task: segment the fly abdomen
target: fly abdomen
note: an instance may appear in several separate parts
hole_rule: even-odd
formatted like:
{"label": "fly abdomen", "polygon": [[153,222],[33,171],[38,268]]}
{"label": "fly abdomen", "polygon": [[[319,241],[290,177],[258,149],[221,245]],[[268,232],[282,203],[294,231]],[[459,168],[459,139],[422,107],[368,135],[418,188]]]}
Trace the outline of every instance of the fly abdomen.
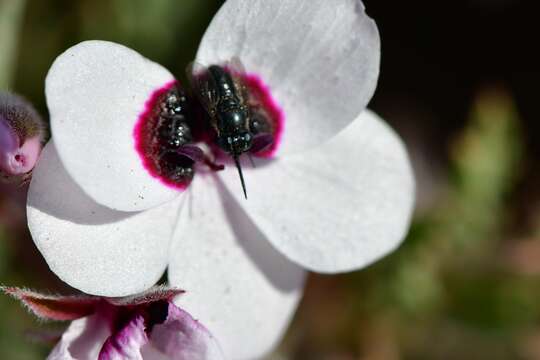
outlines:
{"label": "fly abdomen", "polygon": [[174,149],[186,144],[191,143],[193,139],[187,117],[187,109],[188,105],[187,98],[176,89],[175,90],[171,89],[161,107],[161,111],[156,129],[156,137],[161,146],[164,148]]}
{"label": "fly abdomen", "polygon": [[241,100],[236,92],[236,89],[233,80],[231,76],[225,69],[220,66],[213,65],[208,68],[208,71],[212,78],[214,82],[215,88],[217,90],[220,101],[221,102],[228,100],[236,104],[240,104]]}
{"label": "fly abdomen", "polygon": [[136,131],[137,149],[142,156],[144,164],[153,176],[160,178],[167,184],[174,187],[184,189],[191,181],[194,175],[194,165],[201,151],[193,144],[194,140],[191,130],[193,115],[190,110],[189,102],[184,93],[174,82],[156,91],[147,106],[147,110],[141,116]]}
{"label": "fly abdomen", "polygon": [[193,139],[190,128],[184,116],[172,116],[174,117],[161,118],[160,124],[158,128],[158,137],[162,147],[170,149],[176,149],[185,144],[191,143]]}
{"label": "fly abdomen", "polygon": [[155,132],[155,136],[159,153],[158,158],[159,167],[166,177],[176,182],[190,181],[193,176],[193,161],[178,152],[180,147],[192,143],[193,139],[188,120],[188,102],[186,96],[176,88],[172,88],[166,96],[162,104],[160,113]]}

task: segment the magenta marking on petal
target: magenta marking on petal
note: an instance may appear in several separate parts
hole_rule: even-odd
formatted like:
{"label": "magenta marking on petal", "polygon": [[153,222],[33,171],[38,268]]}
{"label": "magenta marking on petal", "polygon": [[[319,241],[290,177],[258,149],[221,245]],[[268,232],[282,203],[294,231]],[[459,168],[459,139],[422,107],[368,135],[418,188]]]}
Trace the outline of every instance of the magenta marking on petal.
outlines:
{"label": "magenta marking on petal", "polygon": [[156,107],[165,94],[179,84],[175,79],[162,87],[154,91],[150,97],[146,102],[143,112],[140,114],[133,131],[133,134],[135,142],[135,147],[144,167],[149,173],[153,177],[157,179],[163,184],[168,187],[181,191],[185,190],[188,187],[189,183],[185,183],[175,182],[163,176],[158,170],[153,160],[147,155],[150,153],[148,136],[150,136],[150,129],[155,125],[152,123],[155,116]]}
{"label": "magenta marking on petal", "polygon": [[265,83],[259,75],[251,73],[243,74],[243,79],[245,84],[249,89],[252,95],[256,97],[258,101],[268,115],[274,127],[274,133],[272,134],[274,138],[272,145],[270,145],[268,149],[254,154],[256,156],[266,158],[270,158],[274,157],[281,143],[284,131],[285,123],[285,113],[272,96],[270,88]]}
{"label": "magenta marking on petal", "polygon": [[145,322],[142,315],[136,315],[127,325],[118,332],[110,336],[105,342],[99,354],[98,360],[137,359],[142,358],[140,352],[142,347],[149,341],[145,331]]}

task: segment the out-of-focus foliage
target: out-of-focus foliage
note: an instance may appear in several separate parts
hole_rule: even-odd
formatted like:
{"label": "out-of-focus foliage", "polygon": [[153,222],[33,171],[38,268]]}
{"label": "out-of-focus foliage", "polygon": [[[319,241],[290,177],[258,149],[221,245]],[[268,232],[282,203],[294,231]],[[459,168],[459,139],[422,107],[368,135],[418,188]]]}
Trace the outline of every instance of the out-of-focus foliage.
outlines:
{"label": "out-of-focus foliage", "polygon": [[[46,353],[44,347],[31,342],[30,337],[26,336],[27,331],[33,328],[38,328],[34,319],[22,307],[6,296],[0,296],[0,358],[5,359],[26,360],[43,358]],[[0,230],[0,283],[21,284],[25,284],[24,277],[32,275],[19,270],[16,263],[14,263],[13,244],[16,239],[12,236],[8,235],[7,231],[2,227]]]}
{"label": "out-of-focus foliage", "polygon": [[[360,272],[337,276],[311,275],[303,303],[281,348],[271,359],[448,359],[540,359],[540,237],[540,215],[536,227],[524,227],[518,216],[540,209],[533,196],[523,211],[513,198],[520,187],[526,154],[522,122],[514,106],[513,95],[497,85],[476,92],[468,119],[454,119],[459,126],[448,149],[448,165],[442,160],[436,168],[446,170],[431,207],[415,217],[409,237],[400,249],[382,261]],[[192,60],[203,32],[221,2],[217,0],[77,0],[0,0],[0,89],[10,86],[36,103],[46,118],[43,92],[45,75],[54,58],[71,45],[87,39],[102,39],[120,42],[137,50],[147,57],[164,65],[182,80],[186,65]],[[0,187],[0,283],[46,290],[68,292],[50,273],[29,237],[24,219],[24,189]],[[52,324],[38,324],[13,300],[0,296],[0,359],[43,359],[51,345],[29,342],[25,331],[31,329],[49,329]],[[382,84],[392,83],[392,77],[384,66],[389,56],[402,49],[385,37],[389,28],[381,26],[383,53]],[[439,124],[440,118],[435,112],[426,120],[431,124]],[[455,98],[441,101],[448,106],[454,106]],[[378,96],[389,90],[383,86],[378,89]],[[412,41],[406,47],[415,51]],[[422,104],[422,98],[412,104]]]}
{"label": "out-of-focus foliage", "polygon": [[26,0],[0,0],[0,89],[5,89],[9,87],[13,74],[14,63],[17,53],[17,45],[18,35],[21,24],[22,17],[25,7]]}
{"label": "out-of-focus foliage", "polygon": [[519,119],[510,95],[502,89],[495,87],[479,92],[466,127],[450,147],[451,159],[447,184],[441,184],[444,189],[434,208],[426,215],[416,218],[408,238],[400,250],[381,262],[364,271],[334,279],[318,276],[312,282],[291,334],[291,340],[286,349],[295,352],[296,358],[323,359],[352,359],[356,358],[379,359],[411,358],[416,359],[510,359],[523,353],[522,334],[534,330],[540,311],[537,301],[540,289],[533,279],[513,273],[504,263],[505,240],[508,235],[510,196],[520,178],[520,168],[523,150]]}

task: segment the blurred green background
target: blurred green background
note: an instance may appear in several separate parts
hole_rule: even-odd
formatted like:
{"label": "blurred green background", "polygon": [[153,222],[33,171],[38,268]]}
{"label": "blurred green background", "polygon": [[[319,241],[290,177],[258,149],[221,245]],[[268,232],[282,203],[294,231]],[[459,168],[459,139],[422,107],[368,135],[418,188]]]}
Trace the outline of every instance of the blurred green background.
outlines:
{"label": "blurred green background", "polygon": [[[447,3],[423,1],[407,2],[364,0],[369,14],[377,21],[381,32],[383,52],[380,85],[370,106],[391,123],[403,137],[411,153],[418,183],[418,207],[409,238],[398,251],[365,270],[340,276],[311,275],[302,304],[282,346],[271,359],[540,359],[540,194],[538,190],[540,149],[538,113],[539,55],[532,52],[539,33],[535,0],[464,0]],[[70,46],[84,39],[103,39],[121,42],[162,64],[182,79],[186,64],[192,60],[205,28],[222,1],[214,0],[77,0],[0,0],[0,89],[12,89],[33,101],[45,117],[47,113],[43,93],[45,75],[54,58]],[[67,293],[71,291],[50,273],[28,235],[24,217],[25,189],[0,185],[0,283]],[[55,324],[38,324],[17,302],[0,296],[0,359],[42,359],[51,346],[33,340],[31,329],[50,329]]]}

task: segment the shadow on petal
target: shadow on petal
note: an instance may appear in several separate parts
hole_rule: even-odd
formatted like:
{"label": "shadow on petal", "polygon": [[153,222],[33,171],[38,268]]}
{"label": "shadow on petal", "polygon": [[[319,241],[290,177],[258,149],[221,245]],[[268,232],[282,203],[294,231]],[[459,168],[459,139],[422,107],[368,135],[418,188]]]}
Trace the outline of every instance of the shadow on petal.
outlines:
{"label": "shadow on petal", "polygon": [[[253,223],[239,204],[224,187],[220,180],[223,172],[236,172],[236,169],[228,169],[218,174],[197,177],[190,187],[193,199],[191,209],[188,204],[182,209],[173,247],[170,252],[169,279],[171,284],[186,290],[185,294],[175,299],[175,303],[203,324],[218,340],[227,358],[234,359],[258,359],[272,349],[282,337],[291,319],[302,293],[305,277],[304,270],[291,262],[273,248]],[[235,190],[241,191],[239,179],[235,178]]]}
{"label": "shadow on petal", "polygon": [[[57,151],[51,140],[44,149],[37,166],[34,171],[28,195],[28,206],[32,207],[59,219],[66,220],[79,224],[96,225],[114,223],[128,218],[137,214],[137,212],[122,212],[113,210],[97,203],[92,199],[78,186],[67,172],[59,159]],[[104,186],[116,179],[102,179]]]}
{"label": "shadow on petal", "polygon": [[237,241],[254,265],[255,264],[273,286],[285,292],[297,291],[298,287],[298,279],[292,274],[304,274],[298,271],[298,266],[287,259],[272,246],[267,238],[253,222],[245,211],[240,205],[232,196],[221,180],[217,176],[214,177],[221,199],[220,199],[229,223]]}

